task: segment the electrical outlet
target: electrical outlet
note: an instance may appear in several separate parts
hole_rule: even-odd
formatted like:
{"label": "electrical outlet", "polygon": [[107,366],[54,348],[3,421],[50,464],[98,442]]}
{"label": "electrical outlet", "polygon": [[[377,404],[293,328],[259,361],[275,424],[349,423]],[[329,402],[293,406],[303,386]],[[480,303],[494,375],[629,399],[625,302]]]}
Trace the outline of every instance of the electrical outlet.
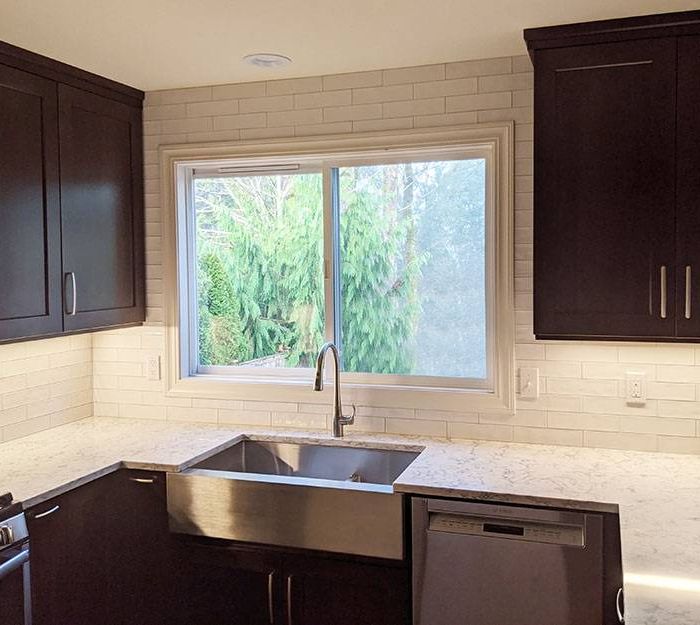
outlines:
{"label": "electrical outlet", "polygon": [[628,404],[639,405],[644,405],[646,402],[646,377],[644,373],[632,372],[626,372],[626,401]]}
{"label": "electrical outlet", "polygon": [[539,369],[532,367],[520,367],[520,392],[521,398],[535,399],[539,397]]}
{"label": "electrical outlet", "polygon": [[159,381],[161,378],[161,367],[160,356],[149,356],[146,360],[146,376],[148,380],[153,381]]}

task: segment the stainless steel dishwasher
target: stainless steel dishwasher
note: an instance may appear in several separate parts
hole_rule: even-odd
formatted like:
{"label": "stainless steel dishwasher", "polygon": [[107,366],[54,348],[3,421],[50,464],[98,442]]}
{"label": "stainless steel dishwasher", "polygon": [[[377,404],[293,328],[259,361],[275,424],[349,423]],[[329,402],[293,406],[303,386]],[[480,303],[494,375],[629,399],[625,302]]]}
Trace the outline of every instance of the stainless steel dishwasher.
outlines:
{"label": "stainless steel dishwasher", "polygon": [[[436,499],[414,498],[412,502],[413,548],[414,625],[605,625],[622,622],[619,528],[615,539],[614,525],[604,514],[561,511]],[[610,546],[606,547],[606,527]]]}

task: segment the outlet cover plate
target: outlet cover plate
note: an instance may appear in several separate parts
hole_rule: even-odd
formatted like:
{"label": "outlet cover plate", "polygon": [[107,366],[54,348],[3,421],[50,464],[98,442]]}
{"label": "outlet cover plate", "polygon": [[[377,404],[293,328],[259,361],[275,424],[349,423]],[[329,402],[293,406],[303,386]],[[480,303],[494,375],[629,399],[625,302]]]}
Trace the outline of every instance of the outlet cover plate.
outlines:
{"label": "outlet cover plate", "polygon": [[520,394],[521,398],[530,399],[537,399],[539,396],[539,369],[535,367],[520,367]]}
{"label": "outlet cover plate", "polygon": [[641,406],[646,404],[647,394],[646,374],[632,371],[627,371],[625,378],[625,395],[627,404],[632,405]]}

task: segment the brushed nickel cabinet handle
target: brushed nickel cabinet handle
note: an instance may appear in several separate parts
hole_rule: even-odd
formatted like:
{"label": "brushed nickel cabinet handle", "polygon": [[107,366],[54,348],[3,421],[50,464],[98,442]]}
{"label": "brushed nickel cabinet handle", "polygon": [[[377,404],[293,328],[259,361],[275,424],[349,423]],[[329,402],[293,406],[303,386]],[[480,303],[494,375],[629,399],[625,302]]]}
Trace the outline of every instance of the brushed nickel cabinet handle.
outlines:
{"label": "brushed nickel cabinet handle", "polygon": [[32,515],[34,519],[40,519],[48,516],[53,514],[59,510],[61,506],[57,504],[51,508],[41,513],[35,514]]}
{"label": "brushed nickel cabinet handle", "polygon": [[72,303],[71,310],[67,314],[71,316],[75,316],[77,311],[77,287],[75,273],[73,272],[69,272],[66,274],[66,278],[70,278],[72,285]]}
{"label": "brushed nickel cabinet handle", "polygon": [[665,265],[662,265],[660,269],[660,316],[663,320],[667,317],[667,269]]}
{"label": "brushed nickel cabinet handle", "polygon": [[685,313],[684,315],[686,319],[691,319],[691,292],[692,270],[690,265],[685,265]]}
{"label": "brushed nickel cabinet handle", "polygon": [[268,609],[269,621],[270,625],[274,625],[274,580],[275,572],[273,571],[268,574]]}
{"label": "brushed nickel cabinet handle", "polygon": [[136,483],[143,484],[151,484],[155,483],[156,479],[156,478],[153,477],[149,478],[145,478],[131,477],[130,476],[129,481]]}
{"label": "brushed nickel cabinet handle", "polygon": [[624,598],[623,588],[622,587],[618,589],[616,597],[616,611],[618,620],[621,625],[624,625],[625,621],[624,616],[623,597]]}
{"label": "brushed nickel cabinet handle", "polygon": [[292,600],[293,580],[293,576],[288,574],[287,579],[287,587],[286,591],[287,597],[287,625],[293,625],[293,617]]}

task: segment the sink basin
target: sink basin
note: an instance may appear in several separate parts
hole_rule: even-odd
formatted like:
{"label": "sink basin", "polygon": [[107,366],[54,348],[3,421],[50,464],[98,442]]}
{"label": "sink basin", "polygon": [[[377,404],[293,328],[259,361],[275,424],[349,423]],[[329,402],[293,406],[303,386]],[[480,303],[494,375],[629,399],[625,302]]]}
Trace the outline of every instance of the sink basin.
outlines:
{"label": "sink basin", "polygon": [[405,504],[403,494],[394,492],[391,485],[419,454],[411,451],[269,441],[255,441],[245,439],[181,472],[167,474],[167,496],[170,528],[172,532],[227,540],[402,560],[405,556]]}
{"label": "sink basin", "polygon": [[385,485],[391,485],[396,479],[419,454],[414,452],[386,449],[373,449],[353,447],[272,442],[245,440],[197,464],[192,468],[210,470],[321,479]]}

